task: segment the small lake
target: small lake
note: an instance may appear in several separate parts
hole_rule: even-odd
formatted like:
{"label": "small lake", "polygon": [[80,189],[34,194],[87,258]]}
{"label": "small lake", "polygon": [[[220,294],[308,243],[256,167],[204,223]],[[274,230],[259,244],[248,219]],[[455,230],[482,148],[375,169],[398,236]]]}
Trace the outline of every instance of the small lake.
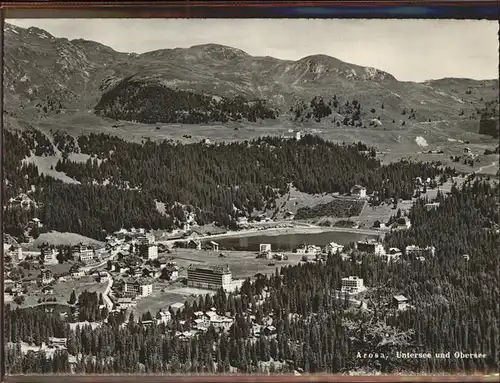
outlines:
{"label": "small lake", "polygon": [[236,250],[259,251],[259,245],[262,243],[270,243],[273,251],[292,251],[304,243],[310,245],[325,246],[331,242],[335,242],[344,246],[352,242],[360,241],[371,238],[376,239],[377,235],[371,235],[356,233],[329,231],[331,232],[293,234],[271,235],[260,235],[241,237],[229,237],[214,239],[220,245],[220,249],[231,250]]}

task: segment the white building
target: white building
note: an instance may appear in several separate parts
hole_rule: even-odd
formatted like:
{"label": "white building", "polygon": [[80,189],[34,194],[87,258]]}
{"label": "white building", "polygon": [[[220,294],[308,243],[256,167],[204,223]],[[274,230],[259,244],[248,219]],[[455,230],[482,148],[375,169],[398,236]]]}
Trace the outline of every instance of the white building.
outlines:
{"label": "white building", "polygon": [[302,135],[300,131],[296,131],[298,132],[295,132],[295,138],[298,142],[300,139],[301,141]]}
{"label": "white building", "polygon": [[388,263],[391,262],[398,260],[401,257],[402,253],[400,249],[396,248],[390,248],[386,255],[385,256]]}
{"label": "white building", "polygon": [[141,245],[141,255],[145,258],[149,260],[153,260],[158,258],[158,246],[154,244],[149,244],[145,245]]}
{"label": "white building", "polygon": [[311,245],[301,245],[296,249],[296,253],[299,254],[317,255],[317,254],[321,252],[321,248],[319,246]]}
{"label": "white building", "polygon": [[334,242],[332,242],[328,244],[325,249],[325,252],[329,254],[334,254],[339,253],[343,251],[344,246],[336,243]]}
{"label": "white building", "polygon": [[410,228],[411,226],[411,222],[409,218],[407,217],[401,217],[397,219],[396,224],[396,228],[400,230],[405,230]]}
{"label": "white building", "polygon": [[54,264],[58,263],[57,257],[58,253],[58,251],[54,248],[53,248],[46,247],[41,249],[41,253],[44,260],[44,263],[49,264]]}
{"label": "white building", "polygon": [[130,297],[143,297],[147,296],[152,295],[153,291],[153,285],[151,280],[147,278],[139,278],[137,279],[125,279],[123,282],[123,290],[124,294]]}
{"label": "white building", "polygon": [[353,294],[361,292],[365,290],[363,279],[356,276],[351,276],[343,278],[342,277],[341,284],[342,284],[341,291]]}
{"label": "white building", "polygon": [[359,185],[355,185],[352,189],[351,187],[351,195],[357,198],[366,198],[367,194],[367,190],[366,188]]}
{"label": "white building", "polygon": [[408,300],[405,296],[401,295],[397,295],[393,297],[393,299],[398,310],[406,310],[408,306]]}
{"label": "white building", "polygon": [[131,298],[118,298],[117,301],[117,305],[118,305],[120,309],[126,309],[137,306],[136,305],[136,302]]}
{"label": "white building", "polygon": [[259,252],[261,253],[270,252],[271,250],[271,244],[260,244],[259,248]]}
{"label": "white building", "polygon": [[166,310],[163,310],[158,313],[157,322],[157,324],[168,324],[171,320],[171,315],[170,311]]}
{"label": "white building", "polygon": [[[23,261],[25,257],[24,258],[23,252],[21,247],[17,245],[11,245],[13,246],[6,245],[8,246],[8,250],[7,255],[9,255],[14,262],[21,262]],[[5,244],[4,246],[4,252],[5,250]]]}
{"label": "white building", "polygon": [[433,246],[428,246],[424,248],[422,248],[418,246],[412,245],[410,245],[405,248],[405,253],[408,255],[418,257],[423,257],[427,256],[434,257],[435,255],[435,247]]}
{"label": "white building", "polygon": [[218,290],[220,288],[227,290],[231,289],[232,275],[228,265],[224,266],[193,265],[188,266],[188,286],[193,287]]}
{"label": "white building", "polygon": [[77,250],[76,256],[78,257],[81,262],[86,263],[90,263],[94,261],[94,251],[92,248],[85,246],[78,246],[76,250]]}
{"label": "white building", "polygon": [[380,243],[376,241],[372,240],[367,240],[369,241],[358,241],[357,243],[357,247],[358,251],[364,252],[378,256],[382,256],[386,254],[384,246]]}

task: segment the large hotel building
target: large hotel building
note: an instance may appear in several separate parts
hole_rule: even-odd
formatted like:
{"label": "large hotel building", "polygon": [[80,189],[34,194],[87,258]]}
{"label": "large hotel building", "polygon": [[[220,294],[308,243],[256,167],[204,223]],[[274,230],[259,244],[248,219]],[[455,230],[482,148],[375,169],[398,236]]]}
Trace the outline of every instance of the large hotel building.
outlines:
{"label": "large hotel building", "polygon": [[191,265],[188,269],[188,286],[209,289],[213,289],[217,290],[223,288],[224,290],[229,289],[232,282],[232,274],[228,265],[224,266],[209,266]]}

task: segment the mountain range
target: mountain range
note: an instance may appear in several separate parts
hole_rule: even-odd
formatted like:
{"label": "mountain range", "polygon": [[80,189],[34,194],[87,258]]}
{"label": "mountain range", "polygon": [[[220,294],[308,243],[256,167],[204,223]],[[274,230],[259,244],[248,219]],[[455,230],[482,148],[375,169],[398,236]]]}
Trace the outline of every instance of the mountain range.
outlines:
{"label": "mountain range", "polygon": [[[94,114],[102,118],[149,123],[172,123],[176,122],[199,123],[224,122],[234,120],[252,123],[259,119],[270,119],[300,122],[321,122],[331,124],[337,121],[349,121],[343,125],[364,127],[389,122],[400,124],[408,115],[407,125],[446,120],[470,125],[470,120],[479,121],[478,113],[488,102],[498,106],[498,80],[478,80],[449,78],[420,83],[399,81],[392,75],[380,70],[347,63],[326,55],[312,55],[296,61],[282,60],[271,57],[254,57],[238,49],[215,44],[198,45],[187,48],[165,49],[139,54],[118,52],[97,42],[78,39],[57,38],[38,28],[22,28],[6,23],[5,27],[4,78],[5,100],[3,112],[9,116],[33,121],[66,113],[84,112]],[[343,106],[353,102],[361,105],[357,120],[351,115],[356,112]],[[327,112],[318,111],[318,105]]]}

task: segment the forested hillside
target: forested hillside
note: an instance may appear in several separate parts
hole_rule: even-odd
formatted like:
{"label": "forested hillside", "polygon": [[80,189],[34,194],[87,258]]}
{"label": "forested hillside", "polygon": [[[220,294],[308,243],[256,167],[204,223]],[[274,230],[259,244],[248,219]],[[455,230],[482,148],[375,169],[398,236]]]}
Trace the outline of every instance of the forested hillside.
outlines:
{"label": "forested hillside", "polygon": [[[69,231],[100,239],[105,236],[105,231],[134,226],[149,228],[171,229],[185,222],[185,215],[175,207],[178,202],[195,213],[198,224],[215,222],[226,227],[235,227],[235,220],[239,217],[276,208],[275,199],[287,191],[291,182],[298,190],[308,193],[349,193],[351,187],[357,184],[366,186],[369,193],[375,192],[379,202],[392,198],[412,198],[415,177],[434,178],[441,175],[443,181],[455,172],[449,168],[440,169],[439,164],[402,162],[383,165],[376,159],[365,153],[366,145],[338,145],[309,134],[299,141],[272,137],[265,137],[250,141],[209,145],[202,143],[183,145],[168,141],[157,143],[146,141],[142,144],[131,143],[103,134],[78,137],[79,152],[94,156],[84,163],[70,161],[66,151],[55,169],[78,181],[82,185],[70,185],[39,174],[35,166],[22,164],[22,159],[31,151],[51,151],[53,146],[46,148],[43,140],[31,141],[28,136],[7,132],[5,136],[5,145],[16,150],[8,150],[6,158],[6,178],[10,181],[6,192],[8,199],[35,187],[33,198],[43,204],[39,211],[17,211],[12,207],[7,208],[6,230],[12,234],[19,233],[29,217],[35,215],[44,222],[46,229]],[[76,145],[72,139],[66,142],[63,135],[56,135],[58,148],[72,148]],[[156,210],[155,200],[166,204],[166,215],[162,215]]]}
{"label": "forested hillside", "polygon": [[479,133],[489,135],[493,137],[498,137],[499,135],[500,124],[499,115],[499,102],[498,97],[496,100],[486,103],[486,106],[479,111],[481,116],[479,128]]}
{"label": "forested hillside", "polygon": [[[73,332],[58,318],[37,309],[7,310],[7,342],[31,341],[40,342],[50,336],[68,337],[68,352],[78,356],[76,371],[89,373],[138,372],[202,373],[227,372],[232,367],[247,373],[277,372],[290,373],[298,369],[310,373],[360,371],[394,373],[404,371],[432,373],[452,372],[496,372],[499,365],[499,259],[497,254],[500,236],[496,230],[491,230],[492,224],[498,224],[499,187],[475,180],[460,189],[455,187],[449,196],[438,195],[439,209],[431,211],[424,209],[425,199],[411,210],[412,228],[387,237],[387,245],[402,247],[407,244],[432,245],[436,246],[436,256],[423,262],[405,256],[402,262],[388,264],[377,258],[353,252],[349,261],[343,261],[340,256],[330,256],[325,264],[305,264],[283,268],[273,276],[245,282],[239,294],[227,294],[220,291],[213,297],[202,297],[173,316],[174,320],[168,327],[154,325],[145,328],[139,323],[129,322],[124,328],[119,325],[128,318],[114,314],[99,328],[92,330],[88,327],[80,328]],[[175,335],[184,329],[179,321],[192,318],[195,311],[206,310],[214,306],[218,312],[236,316],[235,323],[227,334],[218,334],[212,327],[207,333],[183,343]],[[68,353],[61,352],[51,361],[41,355],[29,354],[21,358],[20,349],[13,345],[6,348],[9,373],[68,372]],[[350,275],[360,276],[370,288],[365,298],[370,302],[366,311],[335,298],[334,290],[340,287],[341,278]],[[277,335],[255,337],[247,319],[248,309],[260,324],[266,316],[271,315]],[[396,352],[451,352],[452,358],[424,358],[396,359]],[[406,311],[396,311],[391,304],[392,295],[405,294],[413,307]],[[456,352],[485,354],[485,358],[456,358],[452,355]],[[367,353],[377,353],[379,357],[366,358],[358,356]],[[462,256],[465,252],[471,256],[468,261]],[[264,295],[264,304],[256,304]],[[155,317],[155,312],[144,317]]]}
{"label": "forested hillside", "polygon": [[240,121],[244,119],[249,122],[266,119],[274,119],[278,116],[278,112],[268,107],[265,100],[256,100],[248,101],[240,96],[231,99],[206,95],[185,90],[175,90],[160,84],[146,83],[124,79],[121,83],[104,94],[95,108],[96,112],[104,116],[118,120],[136,121],[146,123],[175,123],[196,124],[214,122],[224,123],[231,121]]}

